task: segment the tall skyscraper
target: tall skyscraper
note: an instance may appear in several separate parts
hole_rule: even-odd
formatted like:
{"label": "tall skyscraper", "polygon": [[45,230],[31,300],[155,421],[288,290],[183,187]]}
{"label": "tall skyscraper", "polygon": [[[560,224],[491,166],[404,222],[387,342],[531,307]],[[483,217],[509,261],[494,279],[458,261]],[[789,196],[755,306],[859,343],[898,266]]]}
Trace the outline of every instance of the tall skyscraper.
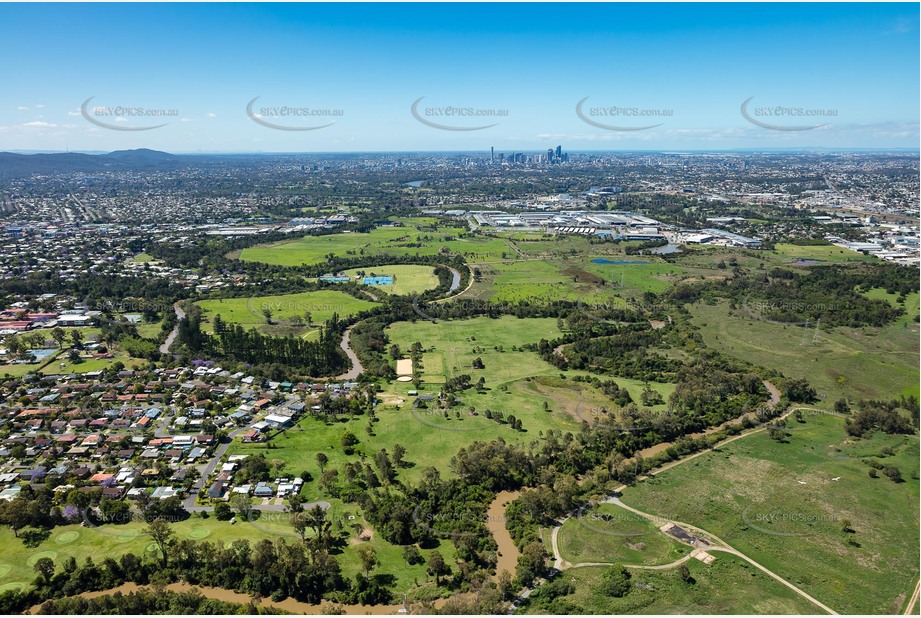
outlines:
{"label": "tall skyscraper", "polygon": [[490,162],[491,164],[494,163],[494,147],[491,147],[490,150]]}
{"label": "tall skyscraper", "polygon": [[562,149],[560,144],[556,148],[555,154],[557,159],[561,159],[562,157]]}

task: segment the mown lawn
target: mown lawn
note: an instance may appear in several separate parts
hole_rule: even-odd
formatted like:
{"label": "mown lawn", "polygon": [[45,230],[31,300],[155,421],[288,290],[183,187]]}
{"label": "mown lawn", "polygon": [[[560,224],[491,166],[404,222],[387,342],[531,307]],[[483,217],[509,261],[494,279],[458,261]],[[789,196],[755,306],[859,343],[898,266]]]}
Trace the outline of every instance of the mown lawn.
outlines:
{"label": "mown lawn", "polygon": [[[137,521],[119,525],[84,527],[77,525],[59,526],[50,531],[50,536],[36,547],[28,547],[7,528],[0,529],[0,544],[4,549],[0,562],[0,591],[30,586],[36,576],[33,567],[38,558],[51,557],[59,568],[67,558],[74,557],[79,564],[91,557],[97,563],[107,556],[117,558],[127,553],[152,556],[155,548],[149,536],[144,533],[145,524]],[[348,538],[343,549],[333,551],[345,577],[353,578],[361,569],[357,548],[368,543],[375,548],[380,565],[376,572],[392,574],[396,579],[395,591],[399,594],[410,591],[427,580],[425,565],[409,565],[403,558],[403,548],[389,543],[372,531],[371,541],[359,541],[358,532],[367,526],[357,507],[329,499],[332,504],[327,516],[333,523],[335,532],[341,530]],[[282,512],[264,512],[248,521],[238,518],[237,524],[219,521],[212,516],[204,518],[195,513],[186,520],[170,524],[177,538],[204,541],[226,546],[237,540],[246,539],[252,544],[264,539],[275,540],[282,537],[287,543],[299,543],[300,539],[292,530],[287,514]],[[455,556],[453,544],[446,538],[435,548],[419,550],[425,558],[436,549],[453,565]]]}
{"label": "mown lawn", "polygon": [[[241,324],[246,329],[255,328],[268,334],[281,334],[274,332],[280,328],[288,327],[299,333],[313,331],[335,313],[342,317],[372,308],[377,304],[368,299],[360,299],[343,292],[332,290],[321,290],[294,294],[220,299],[199,301],[207,321],[203,321],[203,329],[207,332],[212,332],[212,322],[215,315],[219,315],[225,323]],[[264,310],[270,310],[272,324],[268,323]],[[306,325],[306,316],[309,312],[313,326]]]}
{"label": "mown lawn", "polygon": [[[711,614],[741,615],[756,614],[813,614],[820,611],[817,607],[763,573],[737,558],[721,554],[713,564],[707,565],[695,559],[686,562],[694,583],[682,581],[676,569],[661,571],[632,569],[631,590],[622,598],[609,597],[600,590],[603,574],[607,567],[589,567],[567,570],[560,577],[570,578],[575,587],[575,592],[562,598],[579,607],[583,613],[617,615],[628,614],[653,615],[688,614],[692,615]],[[517,613],[540,613],[532,608]]]}
{"label": "mown lawn", "polygon": [[672,563],[688,553],[690,548],[677,542],[661,532],[653,522],[613,504],[602,503],[595,507],[588,508],[567,520],[558,534],[558,546],[563,558],[573,564],[585,562],[604,562],[641,565],[660,565]]}
{"label": "mown lawn", "polygon": [[380,276],[389,275],[394,276],[393,285],[372,286],[390,294],[398,295],[417,294],[436,287],[439,282],[434,267],[422,265],[385,265],[372,267],[353,269],[345,271],[345,275],[354,276],[359,272],[364,272],[368,276],[376,275]]}

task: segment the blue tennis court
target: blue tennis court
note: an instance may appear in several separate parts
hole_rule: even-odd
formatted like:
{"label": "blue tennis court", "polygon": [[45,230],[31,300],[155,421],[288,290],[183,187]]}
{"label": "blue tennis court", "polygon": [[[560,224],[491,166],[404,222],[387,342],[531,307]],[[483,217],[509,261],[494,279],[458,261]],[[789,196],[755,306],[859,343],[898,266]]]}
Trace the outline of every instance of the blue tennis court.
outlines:
{"label": "blue tennis court", "polygon": [[371,285],[386,286],[393,285],[393,276],[371,276],[363,278],[363,284],[367,285]]}

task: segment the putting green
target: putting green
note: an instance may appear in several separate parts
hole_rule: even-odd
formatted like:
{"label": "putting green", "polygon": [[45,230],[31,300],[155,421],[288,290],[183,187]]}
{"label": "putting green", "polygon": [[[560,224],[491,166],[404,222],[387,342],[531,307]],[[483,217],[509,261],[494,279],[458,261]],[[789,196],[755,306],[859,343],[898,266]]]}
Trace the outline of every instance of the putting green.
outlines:
{"label": "putting green", "polygon": [[0,587],[0,592],[4,592],[14,590],[22,590],[26,588],[28,584],[25,582],[10,582],[1,586]]}
{"label": "putting green", "polygon": [[5,576],[10,572],[12,568],[10,565],[4,564],[0,564],[0,577],[4,577]]}
{"label": "putting green", "polygon": [[203,527],[194,527],[189,531],[188,536],[193,539],[199,540],[207,537],[211,534],[211,530],[207,528]]}
{"label": "putting green", "polygon": [[116,542],[127,542],[131,541],[135,539],[139,536],[139,532],[135,530],[128,530],[115,535]]}
{"label": "putting green", "polygon": [[75,541],[79,538],[80,534],[78,531],[69,531],[58,535],[55,539],[56,542],[60,544],[66,544],[71,543]]}
{"label": "putting green", "polygon": [[43,558],[49,558],[53,560],[58,556],[58,552],[50,550],[38,552],[29,557],[27,561],[28,566],[33,567],[37,562],[39,560]]}

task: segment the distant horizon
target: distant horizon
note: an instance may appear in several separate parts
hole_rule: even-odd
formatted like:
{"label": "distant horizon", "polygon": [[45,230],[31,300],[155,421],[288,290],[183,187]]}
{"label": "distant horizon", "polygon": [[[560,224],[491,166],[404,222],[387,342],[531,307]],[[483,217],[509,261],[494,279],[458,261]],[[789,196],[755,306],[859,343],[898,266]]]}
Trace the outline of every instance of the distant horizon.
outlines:
{"label": "distant horizon", "polygon": [[[142,147],[125,149],[109,150],[0,150],[0,154],[16,154],[28,156],[46,154],[70,154],[103,155],[118,152],[148,151],[177,156],[299,155],[358,155],[362,154],[423,155],[448,154],[467,155],[490,155],[490,150],[365,150],[343,151],[169,151]],[[829,147],[809,146],[799,147],[788,147],[701,149],[664,148],[658,149],[618,149],[596,150],[583,149],[562,151],[572,154],[610,154],[655,153],[663,154],[676,153],[779,153],[800,152],[804,153],[839,152],[845,153],[892,152],[921,153],[921,147]],[[509,152],[526,153],[544,153],[547,149],[496,150],[496,154]]]}

